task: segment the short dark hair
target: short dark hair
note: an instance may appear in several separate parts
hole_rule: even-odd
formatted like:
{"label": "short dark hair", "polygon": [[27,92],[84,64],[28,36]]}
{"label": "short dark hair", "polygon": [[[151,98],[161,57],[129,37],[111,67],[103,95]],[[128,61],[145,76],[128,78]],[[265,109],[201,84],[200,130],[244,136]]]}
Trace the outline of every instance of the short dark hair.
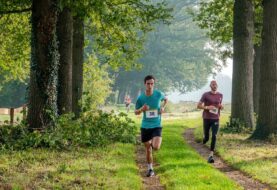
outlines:
{"label": "short dark hair", "polygon": [[153,79],[155,82],[155,77],[152,75],[147,75],[144,79],[144,85],[148,79],[149,80]]}

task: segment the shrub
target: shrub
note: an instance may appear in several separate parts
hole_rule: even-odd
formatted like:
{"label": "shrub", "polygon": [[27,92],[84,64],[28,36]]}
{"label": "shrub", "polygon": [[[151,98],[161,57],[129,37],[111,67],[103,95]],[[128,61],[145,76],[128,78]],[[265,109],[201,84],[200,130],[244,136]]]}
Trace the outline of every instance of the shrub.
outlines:
{"label": "shrub", "polygon": [[65,149],[78,146],[105,146],[108,144],[116,142],[135,143],[136,128],[134,122],[123,113],[117,115],[113,113],[107,113],[100,111],[83,113],[81,119],[74,120],[72,114],[64,115],[59,118],[55,127],[51,127],[41,131],[29,131],[26,125],[22,124],[14,126],[4,126],[0,127],[0,147],[7,149],[25,149],[31,147],[37,148],[38,147],[42,147],[60,149]]}
{"label": "shrub", "polygon": [[246,126],[244,122],[237,118],[231,118],[230,116],[229,122],[227,122],[225,127],[221,130],[224,132],[231,133],[247,133],[252,132],[252,129],[251,129],[247,127]]}

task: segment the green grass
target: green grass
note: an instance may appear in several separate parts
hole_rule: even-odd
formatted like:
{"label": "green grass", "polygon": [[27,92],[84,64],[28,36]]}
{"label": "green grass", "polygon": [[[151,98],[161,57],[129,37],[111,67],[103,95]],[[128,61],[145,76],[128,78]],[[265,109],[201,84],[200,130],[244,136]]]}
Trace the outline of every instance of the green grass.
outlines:
{"label": "green grass", "polygon": [[165,185],[167,189],[202,190],[213,190],[224,189],[228,190],[241,189],[240,187],[220,172],[207,163],[205,159],[203,158],[185,143],[182,133],[184,132],[185,128],[192,127],[199,125],[202,121],[198,118],[199,119],[173,120],[168,120],[164,121],[163,126],[163,140],[161,150],[154,155],[155,159],[161,165],[156,169],[156,173],[161,177],[161,183]]}
{"label": "green grass", "polygon": [[119,143],[103,148],[93,149],[85,148],[68,151],[53,151],[42,149],[5,153],[0,154],[0,168],[1,182],[2,186],[6,184],[14,188],[23,189],[141,189],[142,183],[140,178],[138,175],[138,169],[135,162],[134,145],[128,144],[120,144]]}
{"label": "green grass", "polygon": [[[2,151],[0,155],[0,188],[7,186],[16,189],[124,189],[130,189],[134,190],[142,188],[142,181],[135,160],[135,145],[117,143],[104,148],[85,148],[75,149],[68,151],[58,151],[43,149],[32,149],[24,151],[4,152]],[[163,116],[163,140],[161,150],[154,153],[154,159],[160,165],[155,168],[156,173],[160,176],[161,183],[165,185],[167,189],[198,190],[213,190],[222,189],[227,190],[242,189],[237,184],[207,163],[205,159],[200,156],[191,148],[187,145],[183,137],[183,132],[189,127],[202,126],[202,120],[199,113],[188,114],[184,113],[185,119],[180,119],[181,115],[174,116],[174,115]],[[255,163],[255,159],[251,160],[247,160],[248,164],[243,164],[246,160],[237,158],[234,163],[243,168],[255,171],[258,164],[252,165],[248,163]],[[268,173],[274,173],[277,169],[274,165],[270,168],[270,164],[274,164],[276,156],[272,149],[271,159],[267,159],[268,163]],[[139,129],[141,116],[135,116],[132,112],[128,115],[133,118],[137,124],[139,133]],[[267,153],[267,149],[261,150],[266,147],[261,147],[256,158],[260,159]],[[245,140],[242,138],[231,142],[238,143]],[[197,129],[200,136],[202,130]],[[230,155],[236,153],[229,151]],[[242,152],[237,151],[237,154],[242,154]]]}
{"label": "green grass", "polygon": [[[0,122],[8,122],[9,124],[10,120],[10,115],[0,115]],[[15,113],[14,120],[16,122],[18,122],[22,120],[22,114],[20,113],[16,114]]]}
{"label": "green grass", "polygon": [[[276,144],[271,144],[267,142],[257,141],[253,141],[248,139],[251,134],[231,134],[220,132],[219,133],[216,148],[217,151],[221,157],[234,167],[243,171],[247,173],[254,178],[271,185],[272,187],[277,188],[277,148]],[[202,127],[200,124],[195,133],[198,140],[202,139]],[[223,116],[221,120],[221,126],[224,127],[224,125],[228,120],[228,116]]]}

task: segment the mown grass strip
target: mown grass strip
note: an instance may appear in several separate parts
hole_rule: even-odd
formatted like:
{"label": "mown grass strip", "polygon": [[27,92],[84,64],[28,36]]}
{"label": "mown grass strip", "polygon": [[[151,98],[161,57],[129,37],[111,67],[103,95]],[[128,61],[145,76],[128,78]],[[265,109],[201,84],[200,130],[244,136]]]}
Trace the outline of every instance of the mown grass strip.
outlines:
{"label": "mown grass strip", "polygon": [[45,149],[31,149],[26,151],[3,153],[0,156],[0,163],[1,187],[12,187],[15,189],[135,189],[141,189],[142,185],[140,177],[138,175],[138,169],[135,162],[135,149],[134,145],[117,143],[104,148],[96,148],[98,149],[84,148],[67,151],[52,151]]}
{"label": "mown grass strip", "polygon": [[155,154],[156,161],[161,165],[156,169],[156,173],[160,175],[161,183],[165,185],[167,189],[202,190],[213,190],[224,189],[226,190],[243,189],[234,182],[228,178],[223,174],[214,168],[210,165],[199,155],[190,147],[185,142],[183,137],[183,133],[185,128],[194,126],[202,123],[201,119],[190,119],[182,120],[168,120],[163,123],[163,141],[161,150]]}
{"label": "mown grass strip", "polygon": [[[271,144],[267,142],[249,140],[248,138],[251,134],[230,134],[219,131],[216,150],[221,157],[229,164],[233,167],[238,169],[248,174],[254,178],[264,183],[269,184],[273,187],[277,189],[277,149],[276,144]],[[195,131],[195,136],[199,142],[202,137],[202,125],[196,125],[199,126]],[[228,120],[229,115],[224,115],[221,120],[221,129],[225,125]]]}

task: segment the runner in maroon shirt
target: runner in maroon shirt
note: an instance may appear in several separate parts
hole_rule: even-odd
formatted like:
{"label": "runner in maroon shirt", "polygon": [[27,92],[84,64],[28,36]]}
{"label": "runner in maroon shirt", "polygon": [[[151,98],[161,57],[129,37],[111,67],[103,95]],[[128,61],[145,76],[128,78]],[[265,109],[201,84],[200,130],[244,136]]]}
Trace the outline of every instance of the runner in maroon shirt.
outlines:
{"label": "runner in maroon shirt", "polygon": [[214,163],[213,155],[215,147],[216,140],[216,136],[219,128],[219,124],[220,110],[223,109],[222,102],[223,96],[221,93],[217,92],[217,87],[218,89],[217,82],[214,80],[210,82],[210,85],[211,91],[204,93],[197,106],[197,108],[202,109],[203,109],[203,130],[204,134],[203,143],[204,145],[209,139],[209,134],[210,128],[212,131],[212,137],[210,150],[211,150],[208,160],[209,163]]}

